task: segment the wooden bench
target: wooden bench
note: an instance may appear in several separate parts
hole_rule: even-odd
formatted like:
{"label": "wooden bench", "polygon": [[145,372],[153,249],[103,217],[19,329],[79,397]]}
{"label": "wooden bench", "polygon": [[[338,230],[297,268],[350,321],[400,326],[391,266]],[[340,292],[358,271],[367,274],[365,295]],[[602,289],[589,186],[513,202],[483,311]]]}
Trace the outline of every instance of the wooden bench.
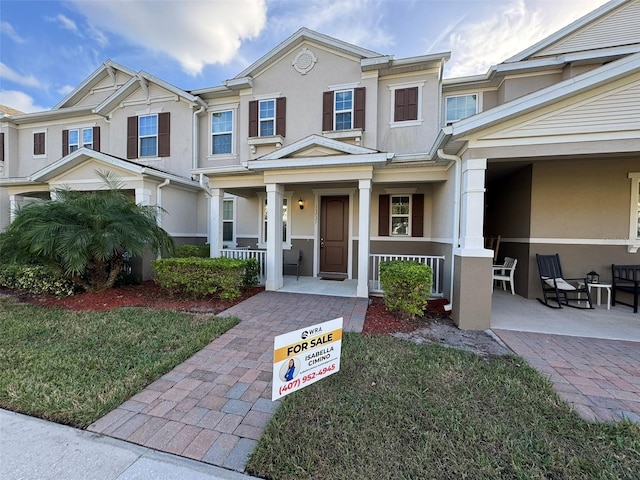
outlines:
{"label": "wooden bench", "polygon": [[638,301],[640,294],[640,265],[618,265],[612,264],[612,305],[615,306],[616,302],[616,292],[622,292],[627,293],[633,296],[633,303],[627,303],[618,300],[618,303],[629,306],[633,308],[634,313],[638,313]]}

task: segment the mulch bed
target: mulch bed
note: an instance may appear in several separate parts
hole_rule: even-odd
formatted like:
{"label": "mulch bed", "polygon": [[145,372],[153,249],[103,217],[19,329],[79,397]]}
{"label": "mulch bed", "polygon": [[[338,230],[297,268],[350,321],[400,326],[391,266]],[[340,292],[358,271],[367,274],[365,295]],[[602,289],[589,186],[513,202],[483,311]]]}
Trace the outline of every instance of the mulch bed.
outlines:
{"label": "mulch bed", "polygon": [[[167,309],[199,313],[217,314],[258,293],[264,291],[264,287],[254,287],[245,291],[241,297],[233,300],[223,300],[213,297],[198,299],[170,296],[167,292],[152,281],[147,281],[141,285],[125,286],[101,292],[78,294],[70,297],[58,298],[51,296],[18,294],[6,290],[2,292],[16,297],[21,301],[45,307],[55,307],[83,311],[101,311],[125,307],[137,307],[159,309]],[[370,302],[365,319],[363,334],[383,334],[408,333],[424,327],[434,321],[448,321],[448,312],[444,312],[444,307],[449,301],[445,299],[434,299],[429,302],[425,316],[413,321],[397,318],[388,311],[381,297],[370,297]]]}

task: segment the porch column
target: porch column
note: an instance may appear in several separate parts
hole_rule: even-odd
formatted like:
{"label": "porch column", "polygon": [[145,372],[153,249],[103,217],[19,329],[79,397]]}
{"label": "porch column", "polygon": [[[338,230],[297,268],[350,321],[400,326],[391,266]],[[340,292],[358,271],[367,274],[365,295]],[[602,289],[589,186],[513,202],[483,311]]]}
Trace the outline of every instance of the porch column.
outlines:
{"label": "porch column", "polygon": [[279,184],[266,184],[267,200],[267,240],[266,263],[266,275],[265,290],[277,290],[283,287],[284,283],[282,269],[283,268],[282,247],[283,238],[282,234],[283,226],[282,215],[284,187]]}
{"label": "porch column", "polygon": [[12,224],[15,219],[18,208],[17,196],[13,194],[9,196],[9,206],[10,224],[11,222]]}
{"label": "porch column", "polygon": [[135,191],[135,202],[138,204],[147,205],[145,206],[151,205],[151,191],[147,189],[141,188],[136,188]]}
{"label": "porch column", "polygon": [[223,246],[223,207],[224,189],[215,188],[210,189],[209,210],[210,216],[209,214],[208,236],[210,247],[210,257],[215,258],[220,257]]}
{"label": "porch column", "polygon": [[359,194],[358,247],[358,268],[357,297],[368,298],[369,292],[369,265],[370,243],[370,215],[371,193],[371,179],[359,180]]}
{"label": "porch column", "polygon": [[462,160],[461,171],[460,223],[460,248],[454,248],[454,288],[452,317],[454,321],[461,329],[484,330],[490,327],[491,317],[491,299],[492,293],[491,282],[493,252],[484,248],[483,226],[484,222],[484,206],[486,159],[468,159]]}

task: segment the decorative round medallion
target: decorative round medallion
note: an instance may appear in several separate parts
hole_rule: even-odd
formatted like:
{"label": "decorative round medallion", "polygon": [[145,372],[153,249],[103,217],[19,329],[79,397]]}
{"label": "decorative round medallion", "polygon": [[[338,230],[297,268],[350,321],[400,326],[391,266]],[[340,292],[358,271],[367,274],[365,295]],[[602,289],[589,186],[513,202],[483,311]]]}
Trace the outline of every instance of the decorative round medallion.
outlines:
{"label": "decorative round medallion", "polygon": [[314,66],[317,61],[317,57],[308,48],[304,47],[295,57],[292,62],[292,64],[296,71],[303,75],[307,74]]}

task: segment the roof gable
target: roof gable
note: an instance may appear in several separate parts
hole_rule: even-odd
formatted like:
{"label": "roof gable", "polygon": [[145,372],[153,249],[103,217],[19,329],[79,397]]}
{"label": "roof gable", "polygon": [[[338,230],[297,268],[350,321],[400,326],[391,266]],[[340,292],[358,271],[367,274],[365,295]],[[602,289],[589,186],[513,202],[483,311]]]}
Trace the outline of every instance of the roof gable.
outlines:
{"label": "roof gable", "polygon": [[640,0],[614,0],[591,12],[562,29],[512,57],[508,59],[503,63],[511,63],[543,57],[548,57],[565,54],[590,51],[640,43]]}

